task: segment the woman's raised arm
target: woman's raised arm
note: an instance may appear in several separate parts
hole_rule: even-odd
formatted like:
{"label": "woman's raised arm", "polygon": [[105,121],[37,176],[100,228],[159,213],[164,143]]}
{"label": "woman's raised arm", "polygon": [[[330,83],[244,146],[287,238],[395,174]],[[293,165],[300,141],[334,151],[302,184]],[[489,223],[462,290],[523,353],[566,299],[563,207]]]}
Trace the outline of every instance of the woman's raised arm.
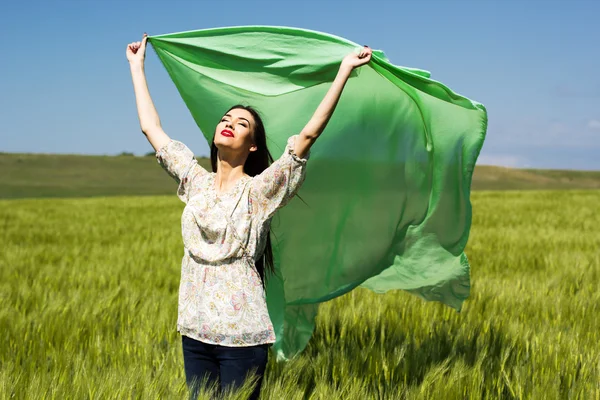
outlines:
{"label": "woman's raised arm", "polygon": [[307,124],[296,139],[294,151],[299,158],[304,158],[308,153],[311,147],[325,128],[334,111],[346,83],[353,69],[368,63],[371,58],[372,51],[369,47],[365,46],[359,54],[353,53],[348,54],[343,60],[337,75],[330,88],[309,122]]}
{"label": "woman's raised arm", "polygon": [[130,66],[136,101],[137,108],[141,129],[145,136],[156,151],[168,144],[171,139],[162,129],[159,117],[152,100],[148,88],[144,68],[145,53],[146,49],[147,36],[145,33],[142,42],[134,42],[127,45],[126,54]]}

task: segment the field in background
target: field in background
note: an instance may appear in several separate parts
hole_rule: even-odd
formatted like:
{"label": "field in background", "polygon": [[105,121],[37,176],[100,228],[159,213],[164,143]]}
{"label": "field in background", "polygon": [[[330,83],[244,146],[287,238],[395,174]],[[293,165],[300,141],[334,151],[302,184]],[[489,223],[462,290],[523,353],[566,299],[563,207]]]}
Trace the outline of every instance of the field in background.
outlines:
{"label": "field in background", "polygon": [[[600,399],[600,291],[600,219],[598,190],[572,191],[486,191],[473,193],[473,225],[467,251],[472,267],[472,293],[461,314],[437,303],[427,303],[401,291],[378,295],[360,288],[320,306],[316,331],[303,355],[286,364],[276,364],[271,357],[262,394],[264,399],[565,399]],[[164,186],[167,196],[8,200],[0,200],[0,333],[0,398],[31,399],[186,398],[180,340],[175,328],[181,255],[180,216],[183,205],[173,194],[174,184],[151,157],[99,157],[91,174],[88,156],[77,169],[58,161],[54,168],[72,172],[69,184],[53,181],[54,171],[44,175],[29,172],[47,168],[46,160],[25,162],[18,169],[2,154],[0,192],[32,196],[45,190],[46,195],[107,194],[150,188],[149,182]],[[475,182],[518,185],[599,185],[598,173],[530,172],[478,167]]]}
{"label": "field in background", "polygon": [[[129,156],[94,156],[27,154],[0,154],[0,198],[81,197],[128,195],[148,195],[175,194],[174,181],[160,168],[154,156],[139,157]],[[488,166],[478,166],[475,170],[472,189],[477,190],[593,189],[600,189],[600,171],[571,171],[527,170]],[[199,159],[200,164],[210,170],[210,163],[207,158]]]}

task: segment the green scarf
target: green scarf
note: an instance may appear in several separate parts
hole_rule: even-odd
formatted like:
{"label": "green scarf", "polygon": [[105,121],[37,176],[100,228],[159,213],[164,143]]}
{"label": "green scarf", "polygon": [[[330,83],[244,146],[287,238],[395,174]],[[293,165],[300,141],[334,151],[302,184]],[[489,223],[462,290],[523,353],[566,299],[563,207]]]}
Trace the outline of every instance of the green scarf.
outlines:
{"label": "green scarf", "polygon": [[[471,225],[470,185],[474,166],[485,137],[487,116],[484,106],[457,94],[442,84],[429,78],[429,72],[392,65],[381,51],[374,51],[371,62],[355,70],[347,83],[333,116],[311,152],[306,179],[299,193],[304,202],[296,198],[276,214],[272,224],[273,249],[277,275],[267,281],[267,302],[277,339],[274,346],[279,360],[289,358],[304,349],[313,333],[318,304],[344,294],[359,286],[381,293],[394,289],[403,289],[428,300],[439,301],[459,310],[470,291],[469,264],[464,251]],[[209,144],[216,125],[228,107],[241,102],[253,106],[263,115],[271,154],[276,158],[281,155],[288,137],[301,131],[324,96],[335,76],[343,57],[361,46],[339,37],[312,31],[283,27],[250,26],[201,30],[148,37]]]}

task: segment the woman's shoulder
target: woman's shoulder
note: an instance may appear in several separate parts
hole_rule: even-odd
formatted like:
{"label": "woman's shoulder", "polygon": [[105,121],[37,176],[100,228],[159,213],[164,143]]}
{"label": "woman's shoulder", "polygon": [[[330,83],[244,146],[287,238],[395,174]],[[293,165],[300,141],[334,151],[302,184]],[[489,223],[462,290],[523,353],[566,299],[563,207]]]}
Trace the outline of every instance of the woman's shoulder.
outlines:
{"label": "woman's shoulder", "polygon": [[205,170],[200,166],[198,165],[194,167],[196,171],[190,175],[191,182],[189,182],[190,192],[190,198],[200,195],[206,195],[211,183],[214,179],[214,173]]}

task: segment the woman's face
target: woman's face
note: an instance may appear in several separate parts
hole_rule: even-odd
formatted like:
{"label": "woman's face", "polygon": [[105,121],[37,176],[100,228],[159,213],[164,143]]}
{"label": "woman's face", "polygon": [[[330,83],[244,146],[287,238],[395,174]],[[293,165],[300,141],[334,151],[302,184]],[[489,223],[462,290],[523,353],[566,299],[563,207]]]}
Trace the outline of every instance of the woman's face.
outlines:
{"label": "woman's face", "polygon": [[256,151],[257,147],[254,143],[253,135],[255,122],[251,113],[243,109],[233,109],[226,113],[216,127],[214,138],[214,142],[217,148],[221,151],[234,152],[238,153],[243,152],[249,152]]}

